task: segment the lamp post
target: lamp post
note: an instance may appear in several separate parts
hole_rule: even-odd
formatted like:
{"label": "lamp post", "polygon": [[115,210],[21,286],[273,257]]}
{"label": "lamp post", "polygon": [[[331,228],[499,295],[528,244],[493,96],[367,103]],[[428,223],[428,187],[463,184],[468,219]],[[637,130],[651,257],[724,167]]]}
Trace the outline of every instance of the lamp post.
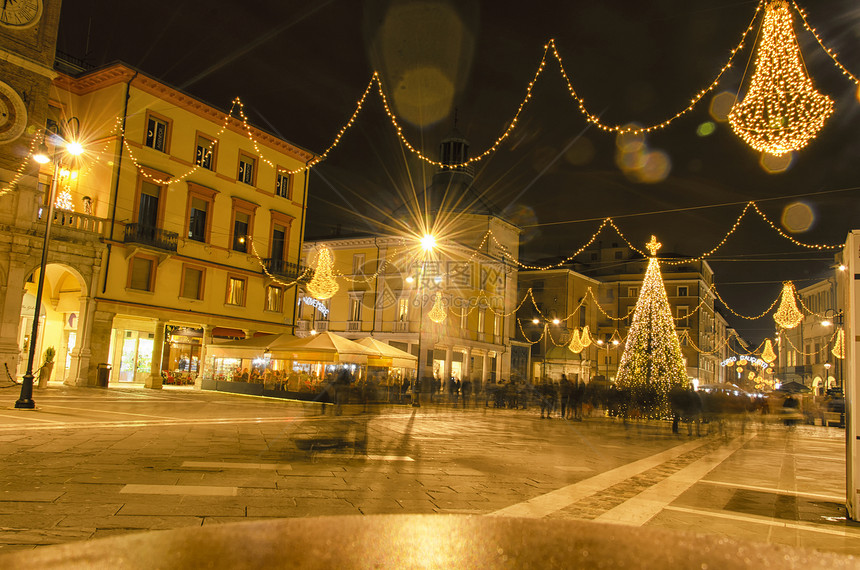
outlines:
{"label": "lamp post", "polygon": [[422,346],[424,325],[424,312],[423,285],[425,269],[428,254],[433,250],[436,244],[435,237],[430,234],[425,234],[420,241],[423,252],[422,260],[418,277],[418,282],[417,293],[419,301],[419,320],[418,343],[418,370],[413,381],[412,392],[413,397],[412,402],[412,407],[420,407],[420,391],[421,375],[426,365],[426,355],[424,355]]}
{"label": "lamp post", "polygon": [[[825,310],[824,316],[825,318],[821,323],[822,326],[828,327],[835,326],[837,331],[842,325],[844,315],[831,308]],[[837,358],[835,364],[834,375],[838,388],[842,389],[842,385],[841,372],[839,358]],[[829,374],[830,364],[829,362],[824,365]],[[827,385],[827,378],[825,378],[825,390],[829,388]]]}
{"label": "lamp post", "polygon": [[[608,375],[609,367],[609,363],[607,362],[609,350],[609,343],[601,339],[597,339],[596,344],[605,348],[606,352],[604,359],[604,363],[606,368],[606,374],[604,377],[607,382],[609,381]],[[612,338],[611,343],[616,349],[619,344],[619,340]],[[599,361],[598,362],[598,376],[600,372]],[[598,349],[598,357],[599,355],[599,347]]]}
{"label": "lamp post", "polygon": [[33,365],[35,357],[36,343],[38,335],[41,301],[43,292],[48,249],[52,225],[54,205],[59,174],[59,154],[57,146],[63,146],[68,154],[75,156],[79,155],[83,150],[80,143],[64,141],[55,135],[58,140],[51,157],[48,154],[48,150],[43,141],[38,152],[32,156],[38,164],[45,164],[53,159],[53,170],[51,183],[48,195],[45,226],[35,304],[28,354],[27,368],[22,380],[22,386],[19,398],[15,403],[15,408],[22,409],[35,409],[35,403],[32,398],[33,390]]}

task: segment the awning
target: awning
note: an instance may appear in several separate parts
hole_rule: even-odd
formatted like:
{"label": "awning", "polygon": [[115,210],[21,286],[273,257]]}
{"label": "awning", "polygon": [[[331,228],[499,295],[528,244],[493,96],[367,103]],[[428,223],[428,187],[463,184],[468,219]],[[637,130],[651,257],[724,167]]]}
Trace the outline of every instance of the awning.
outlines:
{"label": "awning", "polygon": [[405,351],[399,349],[372,337],[364,337],[354,342],[380,353],[383,357],[379,359],[372,359],[368,362],[372,366],[377,366],[401,368],[417,369],[417,356],[411,354]]}

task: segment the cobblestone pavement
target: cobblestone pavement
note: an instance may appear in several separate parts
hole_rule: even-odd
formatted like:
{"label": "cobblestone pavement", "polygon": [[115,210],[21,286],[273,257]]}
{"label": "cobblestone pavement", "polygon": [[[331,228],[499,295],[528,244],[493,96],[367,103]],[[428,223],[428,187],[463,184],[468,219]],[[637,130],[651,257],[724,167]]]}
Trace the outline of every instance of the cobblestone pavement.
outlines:
{"label": "cobblestone pavement", "polygon": [[454,513],[565,519],[585,519],[699,532],[860,556],[860,526],[846,519],[844,429],[806,426],[790,430],[765,422],[703,426],[702,435],[672,434],[667,423],[623,423],[606,417],[589,417],[582,421],[540,418],[536,409],[451,408],[447,406],[385,407],[364,413],[349,408],[342,415],[320,414],[321,405],[190,390],[84,389],[53,386],[35,392],[37,410],[16,410],[17,389],[0,389],[0,552],[142,531],[274,518],[337,515]]}

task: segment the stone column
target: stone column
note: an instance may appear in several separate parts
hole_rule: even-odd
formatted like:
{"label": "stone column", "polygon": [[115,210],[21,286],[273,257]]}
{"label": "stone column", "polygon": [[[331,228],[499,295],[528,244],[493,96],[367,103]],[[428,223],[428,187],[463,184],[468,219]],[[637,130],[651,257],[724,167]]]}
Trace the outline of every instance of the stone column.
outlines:
{"label": "stone column", "polygon": [[[0,380],[0,384],[5,384],[8,380],[6,373],[6,369],[14,379],[17,374],[17,369],[22,348],[19,344],[20,333],[19,329],[22,313],[22,306],[25,289],[25,282],[26,276],[24,267],[16,263],[8,265],[0,261],[0,275],[4,266],[8,269],[6,273],[6,281],[0,284]],[[26,318],[31,319],[34,314],[30,313]]]}
{"label": "stone column", "polygon": [[471,355],[472,349],[468,348],[464,353],[462,371],[463,378],[466,379],[472,380],[471,375]]}
{"label": "stone column", "polygon": [[254,335],[256,331],[251,329],[242,329],[246,339],[252,338]]}
{"label": "stone column", "polygon": [[155,334],[153,342],[153,347],[150,377],[145,381],[144,388],[157,389],[162,389],[163,381],[161,374],[161,369],[163,353],[166,321],[159,319],[156,322]]}
{"label": "stone column", "polygon": [[450,379],[452,375],[453,363],[453,349],[450,345],[446,349],[446,356],[443,381],[447,384],[448,379]]}
{"label": "stone column", "polygon": [[208,372],[210,374],[213,372],[208,365],[207,358],[208,347],[212,342],[212,332],[214,328],[212,325],[203,325],[203,336],[200,350],[200,354],[198,364],[198,370],[194,385],[196,389],[202,389],[202,381]]}
{"label": "stone column", "polygon": [[[73,384],[77,386],[98,386],[98,364],[103,363],[107,365],[112,337],[113,320],[116,313],[104,311],[95,310],[95,303],[91,298],[87,305],[87,323],[79,323],[78,331],[83,328],[84,332],[78,359],[77,376]],[[79,347],[76,339],[76,353]]]}
{"label": "stone column", "polygon": [[90,339],[95,310],[95,302],[91,297],[81,296],[79,300],[78,323],[77,321],[75,346],[72,350],[69,373],[64,380],[64,384],[86,386],[91,356]]}
{"label": "stone column", "polygon": [[489,352],[485,352],[483,356],[483,363],[481,376],[482,386],[486,386],[489,376],[490,361],[490,357]]}

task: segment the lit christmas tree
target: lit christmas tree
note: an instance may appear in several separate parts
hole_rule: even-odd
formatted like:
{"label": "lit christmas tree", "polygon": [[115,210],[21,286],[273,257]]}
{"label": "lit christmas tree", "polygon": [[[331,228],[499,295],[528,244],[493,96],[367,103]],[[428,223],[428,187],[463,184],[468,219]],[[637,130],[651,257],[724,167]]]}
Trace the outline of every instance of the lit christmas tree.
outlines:
{"label": "lit christmas tree", "polygon": [[616,377],[617,386],[629,392],[629,407],[638,409],[640,415],[649,418],[667,418],[671,416],[669,393],[674,388],[687,388],[688,378],[679,342],[656,255],[661,246],[653,235],[647,246],[651,255],[637,303]]}

